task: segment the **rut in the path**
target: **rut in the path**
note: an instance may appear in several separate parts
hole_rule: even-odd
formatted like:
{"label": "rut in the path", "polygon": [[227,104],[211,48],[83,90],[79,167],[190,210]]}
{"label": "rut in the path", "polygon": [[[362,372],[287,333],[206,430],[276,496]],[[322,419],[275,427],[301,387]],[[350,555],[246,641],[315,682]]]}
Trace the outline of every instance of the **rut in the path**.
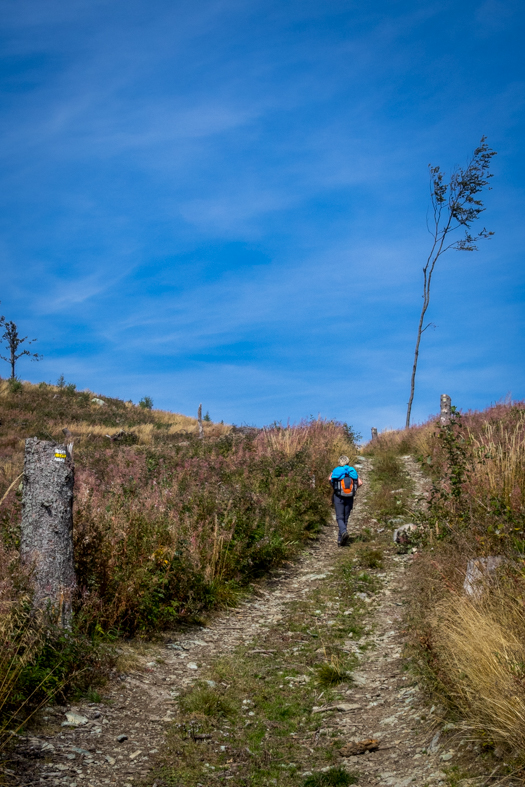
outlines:
{"label": "rut in the path", "polygon": [[[206,628],[196,627],[175,635],[164,644],[135,644],[128,647],[129,667],[104,690],[109,703],[84,703],[73,707],[46,710],[42,732],[25,738],[13,766],[13,784],[41,784],[69,787],[100,787],[107,784],[132,785],[147,779],[163,744],[166,725],[170,722],[178,693],[194,682],[202,671],[221,655],[230,653],[239,643],[248,643],[286,615],[289,602],[302,598],[331,571],[338,552],[335,523],[323,531],[316,543],[294,564],[288,564],[260,585],[256,592],[238,608],[216,616]],[[453,755],[442,750],[435,738],[430,753],[425,751],[433,734],[419,721],[430,712],[420,701],[418,688],[403,672],[401,652],[403,642],[400,627],[404,588],[404,575],[411,561],[410,555],[398,555],[392,547],[382,576],[383,588],[371,603],[374,647],[362,653],[351,702],[360,708],[348,713],[328,713],[323,720],[324,726],[343,729],[347,740],[376,737],[382,742],[378,751],[347,760],[350,768],[361,772],[360,785],[419,786],[444,783],[442,767],[453,759]],[[358,532],[365,513],[365,492],[357,504],[351,520],[352,530]],[[76,726],[62,727],[66,711],[73,711],[87,720]],[[421,481],[414,464],[406,457],[407,466],[418,485]],[[362,475],[366,477],[369,461],[362,458]],[[378,526],[378,539],[386,539]]]}

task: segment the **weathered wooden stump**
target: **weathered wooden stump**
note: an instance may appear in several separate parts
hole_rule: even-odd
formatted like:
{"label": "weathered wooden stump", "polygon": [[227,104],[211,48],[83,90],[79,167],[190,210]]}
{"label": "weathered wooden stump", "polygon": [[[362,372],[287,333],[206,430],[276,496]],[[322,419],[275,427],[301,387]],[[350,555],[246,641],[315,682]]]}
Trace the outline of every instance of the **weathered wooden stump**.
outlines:
{"label": "weathered wooden stump", "polygon": [[202,418],[202,404],[203,403],[199,404],[198,413],[198,435],[199,439],[203,439],[204,435],[203,423]]}
{"label": "weathered wooden stump", "polygon": [[372,427],[371,430],[372,441],[378,437],[378,431],[376,427]]}
{"label": "weathered wooden stump", "polygon": [[20,561],[30,567],[34,591],[34,606],[43,609],[48,609],[53,618],[66,627],[70,626],[72,614],[72,598],[76,585],[73,555],[72,519],[74,468],[71,454],[65,446],[29,437],[25,445]]}
{"label": "weathered wooden stump", "polygon": [[441,409],[440,420],[443,425],[444,424],[449,423],[451,414],[451,397],[443,393],[440,398],[440,411]]}

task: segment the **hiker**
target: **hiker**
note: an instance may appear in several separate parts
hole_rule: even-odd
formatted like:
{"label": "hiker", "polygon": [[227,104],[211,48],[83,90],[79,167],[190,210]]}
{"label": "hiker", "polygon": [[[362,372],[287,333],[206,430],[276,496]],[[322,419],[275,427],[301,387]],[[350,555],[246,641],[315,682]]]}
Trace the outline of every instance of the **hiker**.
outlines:
{"label": "hiker", "polygon": [[347,530],[348,519],[353,507],[355,493],[362,483],[355,468],[349,465],[349,458],[345,455],[339,456],[339,466],[334,469],[329,477],[331,483],[334,491],[332,497],[332,501],[334,505],[339,530],[338,541],[338,546],[344,546],[348,543],[349,537]]}

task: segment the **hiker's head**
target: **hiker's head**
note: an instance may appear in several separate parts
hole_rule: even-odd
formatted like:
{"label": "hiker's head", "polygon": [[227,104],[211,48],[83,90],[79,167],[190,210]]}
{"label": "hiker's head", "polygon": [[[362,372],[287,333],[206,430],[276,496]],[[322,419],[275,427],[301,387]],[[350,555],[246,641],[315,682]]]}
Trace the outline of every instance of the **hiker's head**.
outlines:
{"label": "hiker's head", "polygon": [[340,466],[344,466],[349,464],[349,457],[345,455],[341,455],[339,458],[339,464]]}

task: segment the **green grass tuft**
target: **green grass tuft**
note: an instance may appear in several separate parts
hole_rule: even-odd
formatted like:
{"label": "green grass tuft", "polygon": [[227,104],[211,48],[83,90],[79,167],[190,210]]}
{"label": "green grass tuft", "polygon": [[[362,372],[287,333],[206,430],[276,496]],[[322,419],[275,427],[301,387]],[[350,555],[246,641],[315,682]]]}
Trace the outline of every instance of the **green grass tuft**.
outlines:
{"label": "green grass tuft", "polygon": [[95,689],[90,685],[86,693],[86,697],[87,701],[93,703],[97,703],[97,704],[102,702],[102,697],[100,693]]}
{"label": "green grass tuft", "polygon": [[230,718],[235,715],[235,707],[226,697],[222,696],[220,692],[211,687],[200,687],[195,689],[181,700],[181,709],[188,713],[200,714],[210,717],[221,717]]}
{"label": "green grass tuft", "polygon": [[373,569],[378,568],[383,568],[383,554],[382,550],[370,548],[361,550],[358,555],[360,566]]}
{"label": "green grass tuft", "polygon": [[344,668],[336,657],[332,657],[331,662],[325,662],[318,667],[318,681],[323,686],[332,686],[342,682],[348,679],[349,675],[348,671]]}

